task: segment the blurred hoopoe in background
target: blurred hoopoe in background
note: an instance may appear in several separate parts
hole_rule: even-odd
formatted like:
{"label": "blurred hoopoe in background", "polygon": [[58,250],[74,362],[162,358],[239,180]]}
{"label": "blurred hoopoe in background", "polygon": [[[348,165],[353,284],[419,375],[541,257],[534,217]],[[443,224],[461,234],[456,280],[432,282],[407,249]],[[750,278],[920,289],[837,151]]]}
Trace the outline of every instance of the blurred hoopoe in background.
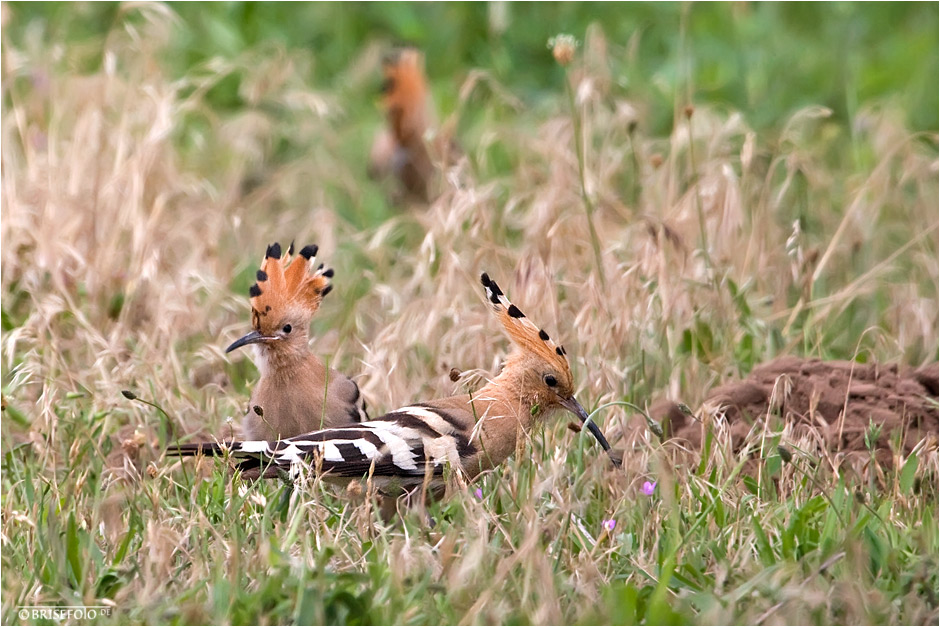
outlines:
{"label": "blurred hoopoe in background", "polygon": [[364,401],[355,382],[333,369],[327,368],[311,351],[308,345],[309,326],[323,299],[331,289],[332,269],[324,269],[322,263],[311,272],[318,249],[316,245],[306,245],[292,261],[293,243],[283,257],[280,244],[276,243],[268,247],[256,276],[257,282],[249,289],[253,331],[228,346],[226,353],[247,345],[252,345],[260,379],[252,393],[248,411],[243,421],[244,438],[251,440],[278,440],[318,429],[336,427],[368,419]]}
{"label": "blurred hoopoe in background", "polygon": [[433,107],[425,71],[424,54],[413,48],[403,48],[388,55],[383,62],[382,107],[385,113],[387,126],[376,135],[370,154],[369,175],[374,178],[382,178],[390,174],[395,176],[409,194],[423,201],[431,200],[434,194],[436,162],[446,163],[451,153],[457,150],[456,146],[438,131],[432,139],[427,136],[434,123]]}
{"label": "blurred hoopoe in background", "polygon": [[426,483],[432,489],[442,488],[445,465],[459,469],[471,479],[503,462],[515,451],[520,438],[536,423],[555,409],[563,408],[577,415],[610,455],[610,447],[602,433],[573,395],[574,384],[564,348],[554,343],[546,332],[535,325],[515,306],[508,301],[496,283],[484,273],[481,278],[489,303],[515,346],[498,376],[473,394],[462,394],[407,406],[370,421],[337,428],[319,430],[280,441],[255,441],[185,444],[168,448],[168,454],[181,456],[230,454],[244,471],[274,468],[297,473],[306,462],[331,479],[370,476],[374,485],[383,491],[396,487],[408,490]]}

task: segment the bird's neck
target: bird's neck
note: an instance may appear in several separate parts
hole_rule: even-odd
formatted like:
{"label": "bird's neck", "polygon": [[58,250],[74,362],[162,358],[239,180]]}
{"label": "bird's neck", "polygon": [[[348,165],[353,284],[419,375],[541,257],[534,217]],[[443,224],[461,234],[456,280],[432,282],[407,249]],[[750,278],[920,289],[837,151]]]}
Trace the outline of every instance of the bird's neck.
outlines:
{"label": "bird's neck", "polygon": [[[531,395],[527,394],[522,382],[523,378],[520,374],[507,367],[503,372],[473,395],[473,405],[477,420],[473,440],[478,450],[479,471],[487,470],[501,463],[514,453],[520,440],[541,416],[544,410]],[[477,468],[469,469],[473,473]]]}
{"label": "bird's neck", "polygon": [[275,384],[286,385],[308,378],[322,378],[325,367],[309,348],[306,341],[289,344],[271,345],[272,346],[256,345],[254,362],[258,368],[261,379],[265,379]]}

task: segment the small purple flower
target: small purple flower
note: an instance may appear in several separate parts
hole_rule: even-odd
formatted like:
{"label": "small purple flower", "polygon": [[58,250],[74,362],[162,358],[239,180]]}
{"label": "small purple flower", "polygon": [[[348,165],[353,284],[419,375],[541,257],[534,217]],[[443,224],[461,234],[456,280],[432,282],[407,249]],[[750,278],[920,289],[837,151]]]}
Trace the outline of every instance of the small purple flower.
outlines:
{"label": "small purple flower", "polygon": [[483,494],[482,489],[478,487],[479,488],[476,488],[474,493],[477,499],[483,500]]}
{"label": "small purple flower", "polygon": [[608,533],[613,531],[616,525],[616,519],[607,519],[602,521],[602,526]]}
{"label": "small purple flower", "polygon": [[656,488],[657,482],[647,481],[643,483],[641,490],[644,495],[651,496],[654,494]]}

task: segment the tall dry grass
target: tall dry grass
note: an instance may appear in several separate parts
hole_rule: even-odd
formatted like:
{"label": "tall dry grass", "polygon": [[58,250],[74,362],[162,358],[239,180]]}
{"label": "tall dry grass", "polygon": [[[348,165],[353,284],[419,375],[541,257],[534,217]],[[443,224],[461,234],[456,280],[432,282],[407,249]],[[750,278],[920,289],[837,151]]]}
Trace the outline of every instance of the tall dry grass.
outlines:
{"label": "tall dry grass", "polygon": [[[390,600],[369,617],[394,622],[616,621],[608,595],[611,583],[652,580],[655,597],[690,598],[657,585],[663,547],[680,546],[679,515],[705,489],[728,509],[749,507],[772,528],[784,515],[780,501],[752,504],[737,480],[738,460],[728,447],[696,475],[697,456],[661,446],[649,432],[624,429],[632,412],[615,406],[597,416],[607,432],[627,434],[625,471],[613,471],[557,419],[532,437],[525,454],[485,481],[483,501],[466,492],[442,508],[456,523],[429,530],[415,513],[400,527],[382,525],[366,503],[344,506],[316,483],[288,494],[275,486],[237,487],[214,468],[202,468],[208,483],[189,483],[159,457],[170,433],[224,433],[227,417],[240,418],[255,374],[244,354],[223,355],[222,348],[248,327],[247,285],[265,246],[275,240],[319,243],[322,258],[336,268],[336,287],[314,323],[314,350],[357,380],[374,413],[416,400],[450,394],[495,372],[509,347],[483,303],[477,279],[482,270],[497,278],[519,307],[567,346],[584,405],[674,397],[694,407],[717,382],[781,353],[919,363],[937,359],[937,138],[911,132],[890,105],[872,105],[845,129],[818,106],[795,112],[773,136],[758,135],[741,113],[698,102],[665,138],[646,133],[644,106],[612,86],[610,48],[594,30],[570,74],[584,135],[576,139],[561,83],[552,116],[525,111],[465,132],[465,157],[443,172],[443,193],[430,206],[389,209],[387,220],[359,231],[332,207],[360,199],[366,175],[334,156],[350,124],[341,98],[312,90],[296,78],[309,57],[271,49],[200,67],[178,80],[165,75],[158,57],[175,25],[171,9],[147,4],[126,6],[142,18],[112,31],[103,50],[103,71],[83,75],[70,70],[71,49],[35,34],[23,48],[3,47],[2,253],[4,449],[26,460],[90,539],[86,555],[114,556],[127,529],[139,526],[132,553],[115,567],[125,584],[104,595],[89,558],[82,579],[57,589],[29,572],[4,578],[4,613],[16,604],[108,598],[133,622],[237,620],[267,613],[265,578],[297,584],[295,617],[342,620],[302,601],[329,596],[322,573],[349,573],[352,588]],[[840,577],[822,580],[790,563],[765,571],[755,556],[759,539],[747,516],[725,531],[710,517],[699,528],[733,548],[719,560],[688,546],[679,554],[712,576],[711,598],[750,598],[754,589],[768,593],[751,607],[701,603],[697,621],[772,620],[930,621],[937,605],[908,599],[904,608],[865,585],[872,581],[859,557],[840,557]],[[6,567],[42,545],[38,505],[5,496],[2,517]],[[245,110],[221,113],[207,106],[206,92],[232,72],[241,76]],[[584,141],[586,193],[595,204],[606,286],[595,268],[574,141]],[[487,178],[478,175],[496,147],[508,155],[514,167]],[[122,388],[159,403],[171,418],[122,398]],[[279,158],[274,147],[285,137],[305,148],[298,157]],[[657,478],[662,501],[638,499],[638,487]],[[779,484],[813,492],[796,470],[785,470]],[[225,606],[225,581],[246,591],[241,606]],[[599,521],[618,519],[617,542],[600,531]],[[921,472],[937,471],[936,447],[921,461]],[[468,87],[460,106],[482,106]]]}

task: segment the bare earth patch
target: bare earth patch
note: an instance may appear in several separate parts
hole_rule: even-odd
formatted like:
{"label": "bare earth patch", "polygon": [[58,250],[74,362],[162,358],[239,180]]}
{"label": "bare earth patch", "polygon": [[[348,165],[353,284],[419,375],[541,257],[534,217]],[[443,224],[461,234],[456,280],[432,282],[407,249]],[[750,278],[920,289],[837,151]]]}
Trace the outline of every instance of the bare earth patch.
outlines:
{"label": "bare earth patch", "polygon": [[[877,456],[882,465],[890,465],[892,457],[891,443],[900,435],[903,452],[908,455],[920,441],[938,434],[938,363],[917,369],[891,364],[862,364],[846,361],[827,361],[786,356],[756,367],[746,379],[727,383],[713,390],[702,405],[717,408],[725,414],[734,449],[739,449],[757,421],[768,415],[781,417],[797,433],[812,427],[820,435],[829,451],[866,452],[865,434],[871,423],[882,426],[876,444]],[[684,414],[671,400],[654,403],[650,413],[653,418],[665,421],[669,433],[696,448],[701,446],[703,431],[702,422]]]}

